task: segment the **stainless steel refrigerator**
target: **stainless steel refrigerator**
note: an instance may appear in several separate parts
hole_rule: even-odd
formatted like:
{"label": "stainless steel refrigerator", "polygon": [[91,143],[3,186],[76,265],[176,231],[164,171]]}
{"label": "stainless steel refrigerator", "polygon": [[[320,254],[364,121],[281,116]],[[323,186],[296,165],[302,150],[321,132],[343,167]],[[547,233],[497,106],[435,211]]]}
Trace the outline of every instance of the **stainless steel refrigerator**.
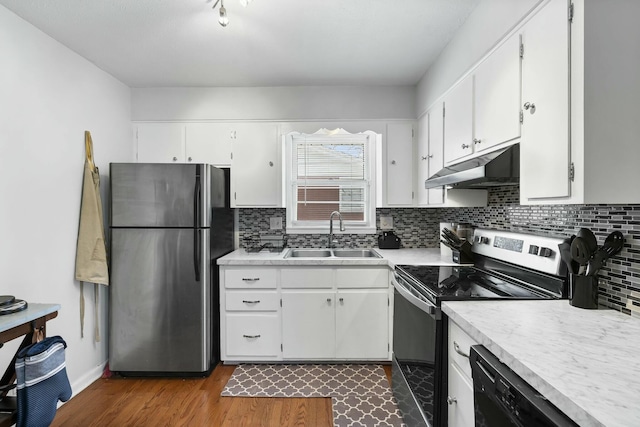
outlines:
{"label": "stainless steel refrigerator", "polygon": [[229,206],[228,172],[205,164],[166,164],[110,163],[110,303],[109,358],[110,370],[126,375],[208,375],[219,359],[219,311],[217,258],[233,250],[233,214]]}

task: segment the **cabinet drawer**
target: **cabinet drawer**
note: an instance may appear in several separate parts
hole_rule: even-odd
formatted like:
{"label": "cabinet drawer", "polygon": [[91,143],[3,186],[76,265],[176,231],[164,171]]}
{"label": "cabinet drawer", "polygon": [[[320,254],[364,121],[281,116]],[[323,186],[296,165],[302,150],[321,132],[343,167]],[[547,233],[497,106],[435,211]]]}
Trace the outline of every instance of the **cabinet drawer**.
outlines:
{"label": "cabinet drawer", "polygon": [[281,270],[281,284],[282,288],[333,288],[334,278],[334,268],[290,268]]}
{"label": "cabinet drawer", "polygon": [[[457,325],[450,320],[449,322],[449,330],[448,349],[449,359],[457,364],[465,375],[469,378],[471,378],[471,368],[468,356],[470,353],[470,346],[477,344],[477,343]],[[463,353],[465,356],[459,353]]]}
{"label": "cabinet drawer", "polygon": [[265,288],[276,289],[276,277],[277,269],[242,268],[244,269],[225,269],[225,288]]}
{"label": "cabinet drawer", "polygon": [[387,267],[382,268],[360,267],[355,268],[351,267],[342,267],[337,269],[336,274],[336,283],[338,288],[388,288],[389,284],[389,271]]}
{"label": "cabinet drawer", "polygon": [[279,356],[281,339],[280,337],[279,318],[277,314],[267,315],[232,313],[226,314],[226,355],[231,356]]}
{"label": "cabinet drawer", "polygon": [[279,307],[279,299],[277,293],[273,291],[258,292],[254,291],[228,291],[225,295],[225,308],[229,311],[277,311]]}

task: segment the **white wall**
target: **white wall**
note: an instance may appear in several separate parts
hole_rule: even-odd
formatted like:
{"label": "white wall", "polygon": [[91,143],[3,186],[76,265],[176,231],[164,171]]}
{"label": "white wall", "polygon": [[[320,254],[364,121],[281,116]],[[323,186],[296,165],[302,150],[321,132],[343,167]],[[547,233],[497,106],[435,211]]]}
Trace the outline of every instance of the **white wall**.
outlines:
{"label": "white wall", "polygon": [[518,22],[538,5],[543,0],[482,0],[440,55],[418,83],[416,99],[416,113],[418,117],[425,113],[429,107],[469,69],[493,48]]}
{"label": "white wall", "polygon": [[[75,250],[78,227],[84,156],[84,130],[90,130],[93,136],[95,161],[101,172],[103,199],[106,203],[108,163],[114,161],[132,161],[130,113],[130,89],[89,62],[52,39],[5,8],[0,6],[0,151],[0,294],[10,294],[32,303],[59,303],[62,307],[57,318],[48,323],[48,335],[61,335],[69,345],[66,352],[67,371],[75,394],[98,377],[107,358],[106,290],[102,288],[100,309],[102,341],[94,344],[93,284],[85,286],[86,309],[85,338],[80,338],[79,313],[79,283],[74,280]],[[0,351],[0,368],[4,371],[19,341],[15,340]]]}
{"label": "white wall", "polygon": [[415,119],[415,86],[384,86],[380,87],[350,86],[316,86],[312,87],[235,87],[231,88],[215,87],[193,88],[132,88],[132,121],[203,120],[325,120],[338,119],[342,120],[375,119]]}

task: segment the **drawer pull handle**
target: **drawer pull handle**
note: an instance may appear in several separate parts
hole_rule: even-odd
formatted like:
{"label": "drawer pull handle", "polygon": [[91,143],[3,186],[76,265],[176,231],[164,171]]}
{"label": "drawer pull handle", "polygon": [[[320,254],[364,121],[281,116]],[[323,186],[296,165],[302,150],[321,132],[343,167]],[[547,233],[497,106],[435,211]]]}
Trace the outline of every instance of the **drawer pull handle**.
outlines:
{"label": "drawer pull handle", "polygon": [[261,279],[259,278],[242,278],[243,281],[258,281]]}
{"label": "drawer pull handle", "polygon": [[455,403],[457,403],[457,399],[455,397],[447,396],[447,402],[450,406],[451,405]]}
{"label": "drawer pull handle", "polygon": [[460,348],[460,347],[456,341],[454,341],[454,350],[460,355],[466,358],[469,358],[469,355],[463,352]]}
{"label": "drawer pull handle", "polygon": [[247,300],[246,300],[241,301],[246,304],[255,304],[260,303],[260,300],[251,301]]}
{"label": "drawer pull handle", "polygon": [[252,338],[259,338],[262,336],[260,335],[243,335],[243,337],[251,339]]}

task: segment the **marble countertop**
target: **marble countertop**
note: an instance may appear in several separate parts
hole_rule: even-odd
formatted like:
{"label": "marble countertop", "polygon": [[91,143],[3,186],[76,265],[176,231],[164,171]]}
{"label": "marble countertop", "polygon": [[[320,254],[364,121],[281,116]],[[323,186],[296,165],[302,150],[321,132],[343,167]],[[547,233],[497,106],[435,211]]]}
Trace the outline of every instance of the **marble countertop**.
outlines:
{"label": "marble countertop", "polygon": [[587,310],[571,306],[567,300],[548,301],[464,301],[446,302],[442,304],[443,311],[475,340],[483,345],[544,396],[581,426],[640,426],[640,320],[609,309]]}
{"label": "marble countertop", "polygon": [[218,265],[386,265],[392,268],[396,265],[402,264],[419,265],[459,265],[452,262],[450,257],[442,258],[439,248],[415,249],[373,249],[383,258],[338,258],[334,257],[326,258],[285,258],[289,248],[279,253],[272,253],[265,251],[254,253],[250,253],[243,249],[236,250],[216,260]]}

